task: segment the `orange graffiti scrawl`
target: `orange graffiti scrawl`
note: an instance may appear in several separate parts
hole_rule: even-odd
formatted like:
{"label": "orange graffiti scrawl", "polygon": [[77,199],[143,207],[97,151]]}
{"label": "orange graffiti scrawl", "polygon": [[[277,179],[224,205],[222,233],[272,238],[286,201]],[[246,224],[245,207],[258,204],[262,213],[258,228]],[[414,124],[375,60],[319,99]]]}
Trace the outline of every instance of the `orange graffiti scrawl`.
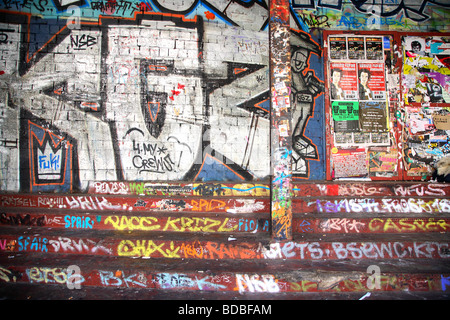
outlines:
{"label": "orange graffiti scrawl", "polygon": [[205,17],[209,20],[213,20],[215,19],[215,15],[209,11],[206,11],[205,13]]}

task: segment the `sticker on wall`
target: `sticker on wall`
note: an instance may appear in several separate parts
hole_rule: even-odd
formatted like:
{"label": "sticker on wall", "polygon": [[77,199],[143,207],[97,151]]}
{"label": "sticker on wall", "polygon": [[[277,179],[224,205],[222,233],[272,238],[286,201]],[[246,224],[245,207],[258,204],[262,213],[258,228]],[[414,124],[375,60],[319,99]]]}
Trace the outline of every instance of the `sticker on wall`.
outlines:
{"label": "sticker on wall", "polygon": [[330,53],[330,57],[332,60],[336,60],[347,59],[347,44],[346,37],[338,36],[334,37],[330,37],[329,40]]}
{"label": "sticker on wall", "polygon": [[403,39],[404,49],[403,83],[405,90],[405,104],[416,103],[450,103],[450,72],[449,65],[445,62],[450,60],[449,55],[450,50],[446,49],[450,44],[447,38],[436,37],[432,39],[426,39],[419,37],[406,37]]}
{"label": "sticker on wall", "polygon": [[366,43],[366,59],[369,60],[382,60],[384,59],[383,50],[383,41],[382,37],[366,37],[365,41]]}
{"label": "sticker on wall", "polygon": [[450,130],[450,115],[448,114],[446,115],[433,115],[433,121],[436,128],[436,129],[441,130]]}

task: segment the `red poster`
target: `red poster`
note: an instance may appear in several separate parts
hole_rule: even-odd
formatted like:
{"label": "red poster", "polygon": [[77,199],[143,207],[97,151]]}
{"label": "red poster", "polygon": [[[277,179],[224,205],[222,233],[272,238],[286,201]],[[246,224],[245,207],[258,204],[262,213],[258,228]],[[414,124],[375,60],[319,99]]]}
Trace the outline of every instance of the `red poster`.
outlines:
{"label": "red poster", "polygon": [[357,68],[355,63],[339,62],[341,63],[331,63],[330,66],[331,83],[330,86],[330,95],[332,100],[358,100],[357,89]]}
{"label": "red poster", "polygon": [[358,84],[359,100],[386,100],[386,85],[385,76],[384,63],[359,63],[358,66]]}

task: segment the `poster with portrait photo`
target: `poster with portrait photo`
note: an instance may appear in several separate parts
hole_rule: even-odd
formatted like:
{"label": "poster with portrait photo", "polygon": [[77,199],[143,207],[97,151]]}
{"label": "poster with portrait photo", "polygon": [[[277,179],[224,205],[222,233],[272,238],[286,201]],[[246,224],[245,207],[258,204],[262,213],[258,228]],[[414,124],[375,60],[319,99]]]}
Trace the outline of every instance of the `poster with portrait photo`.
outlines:
{"label": "poster with portrait photo", "polygon": [[382,63],[358,63],[358,100],[386,100],[386,84],[384,64]]}
{"label": "poster with portrait photo", "polygon": [[357,73],[357,67],[356,63],[342,62],[334,62],[330,64],[330,94],[331,100],[358,100]]}
{"label": "poster with portrait photo", "polygon": [[384,59],[383,54],[383,38],[381,37],[366,37],[365,39],[366,53],[366,59],[369,60],[382,60]]}
{"label": "poster with portrait photo", "polygon": [[381,101],[359,101],[359,112],[360,127],[363,132],[378,132],[387,131],[388,127],[387,126],[387,112],[386,103]]}
{"label": "poster with portrait photo", "polygon": [[330,59],[335,60],[343,60],[347,59],[347,44],[346,37],[338,36],[336,37],[330,37],[329,40],[329,45]]}
{"label": "poster with portrait photo", "polygon": [[364,60],[365,58],[365,46],[364,37],[348,37],[348,59],[353,60]]}
{"label": "poster with portrait photo", "polygon": [[403,38],[403,44],[405,52],[405,56],[409,58],[414,58],[418,56],[425,56],[426,54],[425,49],[426,51],[426,43],[424,38],[418,37],[406,37],[408,38]]}

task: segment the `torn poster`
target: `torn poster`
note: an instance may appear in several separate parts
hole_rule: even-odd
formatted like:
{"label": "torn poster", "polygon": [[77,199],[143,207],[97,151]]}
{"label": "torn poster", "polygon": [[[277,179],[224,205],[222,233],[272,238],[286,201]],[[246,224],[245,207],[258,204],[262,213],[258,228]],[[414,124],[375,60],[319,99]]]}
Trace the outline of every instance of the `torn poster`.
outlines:
{"label": "torn poster", "polygon": [[450,103],[450,46],[449,37],[427,37],[404,37],[403,40],[404,51],[403,78],[404,95],[406,104],[415,103]]}

